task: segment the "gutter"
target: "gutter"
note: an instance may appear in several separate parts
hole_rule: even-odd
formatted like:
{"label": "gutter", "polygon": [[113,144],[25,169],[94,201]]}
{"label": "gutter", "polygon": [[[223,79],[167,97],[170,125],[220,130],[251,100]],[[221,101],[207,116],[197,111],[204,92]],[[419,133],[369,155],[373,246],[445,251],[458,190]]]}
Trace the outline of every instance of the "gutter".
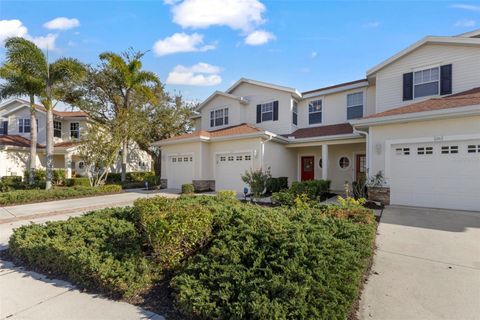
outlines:
{"label": "gutter", "polygon": [[261,141],[261,157],[262,171],[265,171],[265,164],[264,160],[265,148],[265,144],[270,141],[274,138],[274,134],[270,134],[272,135],[269,135],[269,138],[263,141]]}
{"label": "gutter", "polygon": [[367,166],[366,170],[367,174],[367,179],[369,179],[371,175],[371,171],[370,170],[372,167],[371,154],[372,156],[371,143],[369,133],[368,131],[362,131],[355,128],[354,129],[353,133],[361,135],[365,135],[366,141],[366,150]]}

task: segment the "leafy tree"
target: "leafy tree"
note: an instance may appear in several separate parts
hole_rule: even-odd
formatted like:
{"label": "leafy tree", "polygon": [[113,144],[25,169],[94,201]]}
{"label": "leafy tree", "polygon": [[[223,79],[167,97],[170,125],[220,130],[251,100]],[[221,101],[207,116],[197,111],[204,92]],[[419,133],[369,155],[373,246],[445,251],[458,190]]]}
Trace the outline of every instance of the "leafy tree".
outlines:
{"label": "leafy tree", "polygon": [[33,42],[20,37],[14,37],[6,40],[5,45],[8,51],[9,65],[23,75],[27,75],[31,81],[38,85],[40,100],[47,111],[46,146],[46,189],[50,189],[52,185],[53,169],[53,154],[54,150],[53,139],[53,111],[56,105],[60,101],[64,101],[67,95],[75,86],[84,75],[84,65],[77,60],[72,58],[61,58],[52,63],[49,62],[48,55],[44,54]]}
{"label": "leafy tree", "polygon": [[185,102],[181,95],[176,95],[172,96],[165,92],[163,86],[157,86],[155,90],[157,98],[155,104],[147,104],[137,114],[137,119],[142,125],[136,133],[135,140],[141,149],[146,152],[152,157],[154,164],[154,169],[157,176],[160,176],[161,170],[161,152],[160,148],[152,147],[153,142],[169,138],[190,131],[192,127],[192,122],[191,118],[195,105],[191,104]]}
{"label": "leafy tree", "polygon": [[28,74],[22,73],[19,69],[15,67],[16,62],[11,60],[15,59],[11,55],[11,42],[6,47],[6,61],[0,68],[0,77],[6,81],[0,85],[0,98],[4,99],[6,98],[28,96],[30,107],[30,121],[31,125],[30,136],[31,144],[30,144],[29,167],[29,183],[33,184],[35,181],[36,162],[37,152],[37,126],[36,111],[35,98],[41,95],[42,83]]}
{"label": "leafy tree", "polygon": [[87,79],[81,92],[77,92],[72,98],[71,103],[77,106],[87,113],[91,119],[110,127],[113,122],[121,131],[123,136],[122,145],[122,170],[121,179],[125,182],[127,165],[128,147],[128,142],[134,139],[139,128],[136,116],[139,110],[147,104],[154,103],[156,99],[155,88],[161,83],[155,73],[143,70],[141,60],[144,54],[130,49],[120,54],[105,52],[100,55],[100,65],[96,68],[91,68]]}

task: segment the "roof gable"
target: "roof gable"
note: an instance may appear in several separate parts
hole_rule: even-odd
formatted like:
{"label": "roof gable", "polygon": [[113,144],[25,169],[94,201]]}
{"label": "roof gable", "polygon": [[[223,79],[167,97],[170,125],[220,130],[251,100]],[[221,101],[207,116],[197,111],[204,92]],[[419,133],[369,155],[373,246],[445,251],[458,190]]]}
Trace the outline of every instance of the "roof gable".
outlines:
{"label": "roof gable", "polygon": [[380,63],[367,71],[367,77],[371,76],[387,66],[395,62],[406,55],[407,55],[421,47],[427,44],[435,44],[458,45],[480,45],[480,38],[458,37],[441,37],[427,36],[401,51]]}
{"label": "roof gable", "polygon": [[282,91],[288,92],[300,99],[301,95],[296,89],[288,87],[273,84],[265,82],[249,79],[245,78],[241,78],[236,82],[229,88],[225,91],[230,94],[238,87],[242,84],[245,83],[277,90]]}
{"label": "roof gable", "polygon": [[219,91],[216,91],[211,95],[199,105],[196,109],[196,111],[198,111],[202,109],[204,107],[210,102],[218,96],[221,96],[230,99],[238,101],[243,104],[248,103],[248,100],[244,99],[246,98],[241,97],[231,94]]}

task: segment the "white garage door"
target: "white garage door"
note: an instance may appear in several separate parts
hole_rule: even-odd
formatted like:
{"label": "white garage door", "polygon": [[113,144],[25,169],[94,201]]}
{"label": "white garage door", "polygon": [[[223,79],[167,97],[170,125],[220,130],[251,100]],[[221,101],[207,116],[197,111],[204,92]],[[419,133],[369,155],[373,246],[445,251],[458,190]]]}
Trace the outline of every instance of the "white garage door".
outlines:
{"label": "white garage door", "polygon": [[247,185],[242,181],[241,176],[252,167],[252,157],[251,153],[229,153],[227,154],[220,154],[216,156],[215,185],[216,190],[234,190],[238,192],[243,192],[243,188]]}
{"label": "white garage door", "polygon": [[167,182],[168,188],[180,189],[182,184],[192,183],[193,177],[194,160],[192,155],[180,155],[176,156],[168,156],[167,177]]}
{"label": "white garage door", "polygon": [[391,203],[394,204],[425,207],[480,211],[480,139],[470,141],[453,141],[437,143],[411,144],[393,145],[391,152],[390,181],[391,193]]}

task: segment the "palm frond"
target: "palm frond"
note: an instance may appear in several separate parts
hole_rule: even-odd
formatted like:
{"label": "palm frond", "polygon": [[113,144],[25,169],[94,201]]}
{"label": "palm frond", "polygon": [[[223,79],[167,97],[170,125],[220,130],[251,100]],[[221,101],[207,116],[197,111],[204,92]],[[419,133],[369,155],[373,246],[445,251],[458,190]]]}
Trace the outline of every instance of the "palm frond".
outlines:
{"label": "palm frond", "polygon": [[47,61],[43,52],[32,42],[20,37],[12,37],[5,40],[6,58],[7,62],[22,70],[23,73],[31,74],[32,76],[40,78],[45,78],[47,74]]}

